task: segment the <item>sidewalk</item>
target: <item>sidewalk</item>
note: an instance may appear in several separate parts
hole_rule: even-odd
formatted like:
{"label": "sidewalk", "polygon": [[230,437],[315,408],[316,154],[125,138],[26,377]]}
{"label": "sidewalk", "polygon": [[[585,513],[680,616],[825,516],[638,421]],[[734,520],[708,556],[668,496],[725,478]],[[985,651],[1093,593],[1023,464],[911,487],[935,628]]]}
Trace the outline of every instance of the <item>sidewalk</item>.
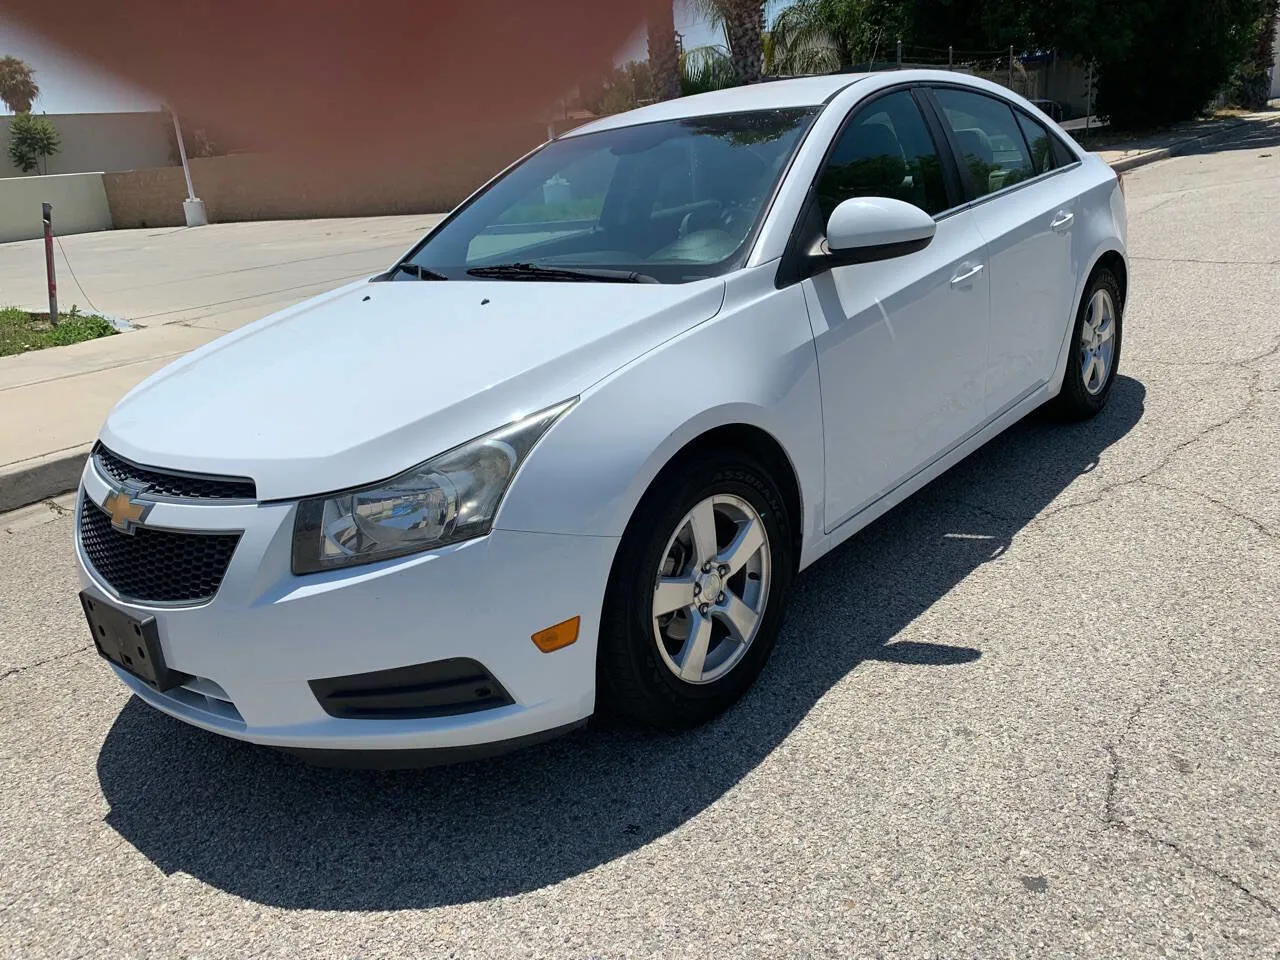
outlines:
{"label": "sidewalk", "polygon": [[[140,330],[71,346],[0,358],[0,512],[54,496],[76,487],[84,459],[105,417],[118,398],[151,373],[194,348],[269,313],[387,266],[440,217],[427,216],[219,224],[192,230],[180,228],[103,232],[62,238],[56,257],[61,305],[75,304],[132,321]],[[1125,170],[1195,149],[1244,125],[1276,114],[1207,120],[1138,140],[1087,143],[1117,169]],[[46,303],[42,241],[0,244],[0,304],[39,309]]]}
{"label": "sidewalk", "polygon": [[1243,124],[1258,121],[1274,114],[1243,114],[1222,116],[1178,124],[1175,128],[1139,138],[1116,136],[1104,132],[1099,136],[1085,138],[1082,130],[1073,132],[1086,148],[1097,153],[1118,171],[1122,172],[1195,150],[1205,142],[1226,135]]}
{"label": "sidewalk", "polygon": [[[0,513],[75,488],[85,456],[107,413],[120,397],[149,374],[204,343],[284,307],[386,267],[440,218],[436,215],[401,217],[218,224],[194,230],[171,228],[103,232],[62,238],[55,254],[61,308],[78,306],[129,320],[139,330],[71,346],[0,358]],[[42,240],[0,244],[0,304],[43,310],[47,303]]]}

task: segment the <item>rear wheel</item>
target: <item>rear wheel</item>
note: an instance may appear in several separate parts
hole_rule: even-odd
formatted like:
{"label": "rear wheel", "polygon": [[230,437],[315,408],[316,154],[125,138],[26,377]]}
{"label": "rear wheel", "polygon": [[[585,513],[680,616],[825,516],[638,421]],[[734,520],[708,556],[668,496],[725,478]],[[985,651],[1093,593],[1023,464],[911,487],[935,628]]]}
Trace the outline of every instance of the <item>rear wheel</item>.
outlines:
{"label": "rear wheel", "polygon": [[1083,420],[1095,416],[1105,407],[1113,387],[1120,357],[1122,337],[1122,311],[1123,303],[1119,282],[1109,269],[1104,268],[1097,271],[1083,298],[1072,334],[1072,346],[1059,395],[1053,402],[1051,410],[1066,419]]}
{"label": "rear wheel", "polygon": [[598,696],[600,709],[655,727],[677,729],[704,723],[734,703],[759,675],[776,638],[794,568],[791,525],[781,493],[766,469],[752,458],[725,450],[695,454],[664,472],[643,499],[624,536],[610,578],[600,639]]}

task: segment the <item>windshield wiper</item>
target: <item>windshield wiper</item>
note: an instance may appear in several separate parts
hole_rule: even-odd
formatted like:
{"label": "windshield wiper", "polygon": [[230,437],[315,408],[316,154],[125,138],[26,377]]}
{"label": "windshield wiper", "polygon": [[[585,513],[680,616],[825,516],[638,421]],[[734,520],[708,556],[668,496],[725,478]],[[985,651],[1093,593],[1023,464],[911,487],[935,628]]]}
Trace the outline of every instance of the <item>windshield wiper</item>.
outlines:
{"label": "windshield wiper", "polygon": [[388,279],[399,272],[405,272],[420,280],[435,281],[447,281],[449,277],[414,263],[404,262],[396,265],[383,276]]}
{"label": "windshield wiper", "polygon": [[515,280],[540,280],[570,282],[656,283],[660,282],[655,277],[631,271],[589,268],[561,268],[547,267],[525,262],[513,263],[471,268],[466,272],[472,276],[490,279]]}

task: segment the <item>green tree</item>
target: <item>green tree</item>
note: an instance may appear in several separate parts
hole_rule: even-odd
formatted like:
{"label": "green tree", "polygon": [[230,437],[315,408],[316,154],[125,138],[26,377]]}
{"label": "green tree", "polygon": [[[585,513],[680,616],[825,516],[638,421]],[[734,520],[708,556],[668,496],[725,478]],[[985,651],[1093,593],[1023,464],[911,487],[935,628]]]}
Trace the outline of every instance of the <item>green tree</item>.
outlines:
{"label": "green tree", "polygon": [[1244,61],[1237,69],[1233,79],[1234,97],[1241,105],[1250,109],[1261,109],[1266,107],[1270,93],[1269,71],[1274,62],[1277,22],[1280,17],[1280,0],[1267,0],[1263,13],[1256,26],[1254,43]]}
{"label": "green tree", "polygon": [[647,23],[647,33],[649,62],[655,96],[659,99],[671,99],[681,95],[681,83],[680,66],[675,33],[673,3],[664,1],[650,17]]}
{"label": "green tree", "polygon": [[42,173],[46,172],[46,159],[58,152],[60,146],[59,137],[53,124],[46,116],[36,116],[27,112],[18,114],[9,125],[10,140],[8,150],[10,160],[24,173],[29,173],[39,168]]}
{"label": "green tree", "polygon": [[934,55],[945,55],[948,45],[960,51],[1016,49],[1022,51],[1053,50],[1097,65],[1097,109],[1120,128],[1150,128],[1192,117],[1209,104],[1239,68],[1258,90],[1270,60],[1270,37],[1266,24],[1274,14],[1276,0],[947,0],[798,0],[778,14],[771,32],[771,68],[782,73],[828,72],[887,57],[899,38],[908,49],[931,48]]}
{"label": "green tree", "polygon": [[39,87],[34,78],[34,72],[30,66],[23,61],[13,56],[2,56],[0,60],[0,101],[16,114],[28,113],[39,94]]}
{"label": "green tree", "polygon": [[1183,0],[1175,5],[1149,0],[1124,4],[1129,19],[1127,35],[1131,39],[1122,56],[1098,55],[1099,72],[1097,110],[1121,129],[1159,126],[1196,116],[1224,86],[1253,43],[1264,0]]}
{"label": "green tree", "polygon": [[[1256,25],[1268,0],[1124,0],[980,0],[980,24],[986,44],[998,49],[1012,44],[1022,50],[1053,49],[1094,63],[1097,68],[1097,110],[1121,129],[1151,128],[1194,117],[1221,90],[1256,38]],[[938,4],[944,0],[918,0]]]}

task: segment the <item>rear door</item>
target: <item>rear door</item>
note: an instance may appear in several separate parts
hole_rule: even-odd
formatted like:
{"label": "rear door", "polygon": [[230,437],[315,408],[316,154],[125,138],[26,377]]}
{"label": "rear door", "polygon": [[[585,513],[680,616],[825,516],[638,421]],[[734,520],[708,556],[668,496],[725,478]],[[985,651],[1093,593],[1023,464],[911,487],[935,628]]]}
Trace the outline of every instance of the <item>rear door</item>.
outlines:
{"label": "rear door", "polygon": [[987,244],[991,290],[991,326],[985,375],[988,413],[995,417],[1045,384],[1052,374],[1075,310],[1076,277],[1072,247],[1078,206],[1070,176],[1062,175],[1068,155],[1048,129],[1005,99],[969,89],[939,85],[933,88],[933,101],[950,136],[971,199],[975,223]]}
{"label": "rear door", "polygon": [[820,373],[826,464],[826,529],[831,530],[894,489],[981,425],[985,416],[984,364],[987,356],[989,294],[983,241],[970,211],[954,209],[964,200],[939,127],[932,124],[911,89],[899,88],[854,109],[819,174],[796,238],[803,249],[825,236],[826,222],[838,203],[855,197],[884,196],[915,204],[937,219],[936,237],[926,249],[888,261],[834,267],[802,281],[814,332]]}

